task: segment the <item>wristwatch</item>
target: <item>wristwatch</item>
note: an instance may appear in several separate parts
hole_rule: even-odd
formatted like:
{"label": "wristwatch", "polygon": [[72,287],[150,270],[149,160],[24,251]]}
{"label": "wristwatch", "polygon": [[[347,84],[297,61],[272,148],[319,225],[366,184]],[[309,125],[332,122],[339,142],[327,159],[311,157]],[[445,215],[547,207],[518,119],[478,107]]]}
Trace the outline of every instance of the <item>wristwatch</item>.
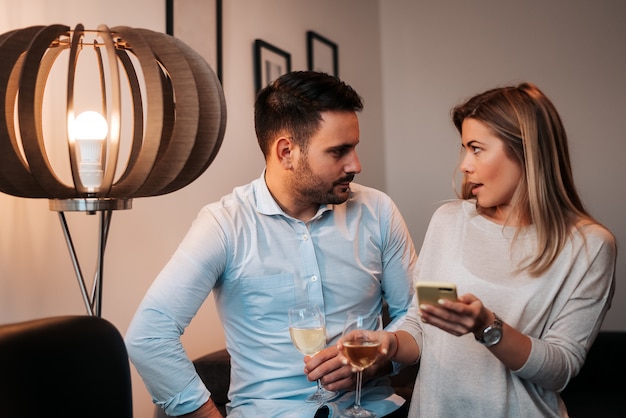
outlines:
{"label": "wristwatch", "polygon": [[502,337],[502,330],[503,322],[494,311],[494,316],[495,318],[493,323],[482,331],[481,337],[475,336],[476,340],[487,347],[493,346],[499,343]]}

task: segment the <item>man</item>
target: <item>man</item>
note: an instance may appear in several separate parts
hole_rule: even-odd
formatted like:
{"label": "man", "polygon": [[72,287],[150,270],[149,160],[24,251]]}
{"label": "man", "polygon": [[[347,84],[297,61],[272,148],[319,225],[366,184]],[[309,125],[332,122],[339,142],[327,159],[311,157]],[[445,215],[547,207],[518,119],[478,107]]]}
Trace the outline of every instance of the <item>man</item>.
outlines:
{"label": "man", "polygon": [[[226,337],[226,345],[232,359],[228,417],[312,417],[320,406],[303,400],[314,391],[318,377],[328,390],[354,390],[354,374],[349,366],[343,364],[334,343],[340,336],[348,311],[357,308],[379,313],[386,299],[392,321],[388,328],[395,329],[403,319],[412,299],[412,272],[417,256],[404,221],[391,199],[381,192],[351,183],[362,167],[355,149],[360,140],[357,113],[362,110],[362,100],[352,88],[334,77],[317,72],[304,71],[285,74],[260,92],[255,102],[255,130],[267,165],[261,177],[202,209],[182,243],[148,291],[132,321],[126,337],[129,354],[156,403],[170,415],[197,417],[221,417],[180,342],[180,336],[208,295],[213,292]],[[319,305],[325,313],[329,347],[311,357],[303,357],[291,343],[288,327],[288,308],[305,302]],[[394,394],[385,375],[390,369],[367,368],[361,403],[382,417],[398,409],[404,400]],[[331,415],[354,402],[354,392],[348,392],[328,404]]]}

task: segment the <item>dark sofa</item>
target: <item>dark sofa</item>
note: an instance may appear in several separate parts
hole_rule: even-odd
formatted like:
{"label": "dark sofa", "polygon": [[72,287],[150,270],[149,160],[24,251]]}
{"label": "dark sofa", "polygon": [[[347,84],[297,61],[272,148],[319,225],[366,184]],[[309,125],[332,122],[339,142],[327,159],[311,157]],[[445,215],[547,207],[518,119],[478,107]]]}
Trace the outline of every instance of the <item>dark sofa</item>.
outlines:
{"label": "dark sofa", "polygon": [[561,395],[568,409],[570,418],[626,418],[626,332],[616,331],[601,331],[590,349],[583,367],[578,375],[572,379]]}

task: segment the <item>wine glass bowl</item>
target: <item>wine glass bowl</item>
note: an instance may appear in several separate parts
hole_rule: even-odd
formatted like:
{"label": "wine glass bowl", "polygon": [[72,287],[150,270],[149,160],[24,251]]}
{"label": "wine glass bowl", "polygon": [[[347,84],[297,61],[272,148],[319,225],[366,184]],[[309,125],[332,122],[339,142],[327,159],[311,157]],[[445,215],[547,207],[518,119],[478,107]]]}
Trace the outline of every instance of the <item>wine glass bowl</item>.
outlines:
{"label": "wine glass bowl", "polygon": [[373,364],[377,359],[379,354],[380,342],[367,337],[356,337],[358,338],[344,341],[343,346],[343,352],[345,357],[349,360],[350,364],[358,370],[362,371]]}
{"label": "wine glass bowl", "polygon": [[[289,327],[290,337],[295,348],[304,355],[313,356],[326,347],[327,342],[325,318],[319,306],[315,305],[300,305],[289,310]],[[316,391],[304,400],[310,402],[322,403],[337,396],[337,392],[326,390],[322,385],[318,378]]]}
{"label": "wine glass bowl", "polygon": [[310,328],[294,326],[289,329],[292,342],[296,349],[302,353],[302,354],[311,356],[322,350],[326,345],[326,332],[324,326]]}
{"label": "wine glass bowl", "polygon": [[355,402],[353,406],[348,408],[343,411],[343,416],[352,417],[361,417],[372,418],[376,416],[373,412],[362,407],[360,402],[361,398],[362,376],[362,372],[373,364],[377,360],[381,343],[380,336],[382,329],[382,318],[380,314],[375,314],[364,312],[349,312],[344,327],[342,338],[342,353],[356,370],[357,376]]}

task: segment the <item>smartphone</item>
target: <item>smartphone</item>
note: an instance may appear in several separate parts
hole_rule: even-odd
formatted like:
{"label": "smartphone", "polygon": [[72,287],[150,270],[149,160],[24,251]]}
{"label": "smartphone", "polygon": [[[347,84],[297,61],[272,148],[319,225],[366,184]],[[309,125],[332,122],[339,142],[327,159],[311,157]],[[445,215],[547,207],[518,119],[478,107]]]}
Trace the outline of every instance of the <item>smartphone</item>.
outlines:
{"label": "smartphone", "polygon": [[457,299],[457,293],[456,284],[449,282],[436,282],[420,281],[415,285],[419,304],[426,304],[437,305],[437,301],[440,299],[446,299],[456,301]]}

